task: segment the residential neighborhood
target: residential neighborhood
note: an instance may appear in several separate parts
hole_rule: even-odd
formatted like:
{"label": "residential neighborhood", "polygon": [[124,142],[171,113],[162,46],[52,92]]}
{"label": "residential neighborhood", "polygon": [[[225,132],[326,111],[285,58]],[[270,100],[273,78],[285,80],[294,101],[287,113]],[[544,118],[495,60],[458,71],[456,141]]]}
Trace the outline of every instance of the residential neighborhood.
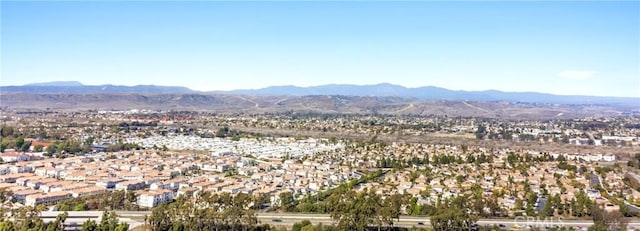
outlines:
{"label": "residential neighborhood", "polygon": [[[618,122],[636,123],[640,121],[619,118],[594,120],[503,122],[499,124],[471,119],[426,118],[358,117],[353,118],[327,117],[323,119],[313,116],[295,119],[285,116],[209,116],[194,114],[175,114],[159,117],[160,112],[132,111],[64,114],[3,116],[4,120],[12,123],[3,126],[3,163],[0,167],[0,187],[9,192],[10,207],[41,206],[53,211],[68,200],[82,200],[121,191],[133,197],[128,199],[136,210],[149,210],[175,201],[180,197],[195,198],[201,195],[251,195],[260,201],[255,207],[265,211],[289,211],[288,196],[297,204],[357,181],[352,190],[358,193],[373,193],[384,199],[402,195],[405,206],[398,212],[408,215],[430,215],[438,205],[462,196],[485,203],[476,210],[479,216],[510,217],[539,215],[578,218],[585,216],[577,208],[583,203],[592,203],[609,211],[625,209],[640,210],[640,178],[629,174],[640,168],[640,155],[637,151],[639,129]],[[596,130],[584,128],[593,123],[599,124]],[[286,131],[308,131],[295,135]],[[294,210],[307,211],[298,205]],[[575,139],[588,139],[576,144]]]}

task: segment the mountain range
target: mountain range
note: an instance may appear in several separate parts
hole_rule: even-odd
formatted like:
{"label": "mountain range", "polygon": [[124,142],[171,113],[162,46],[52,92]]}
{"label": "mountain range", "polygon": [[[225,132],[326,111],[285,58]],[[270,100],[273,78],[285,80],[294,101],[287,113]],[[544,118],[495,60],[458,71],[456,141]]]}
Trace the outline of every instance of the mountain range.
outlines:
{"label": "mountain range", "polygon": [[447,100],[522,102],[531,103],[566,104],[610,104],[640,108],[640,98],[624,97],[580,96],[557,95],[533,92],[506,92],[494,90],[478,91],[470,91],[452,90],[431,86],[411,88],[385,83],[369,85],[332,84],[308,87],[286,86],[275,86],[258,89],[235,90],[229,91],[215,91],[205,92],[195,91],[185,87],[173,86],[139,85],[133,86],[109,85],[84,85],[80,82],[71,81],[67,82],[57,82],[37,83],[20,86],[0,86],[0,93],[53,93],[76,94],[113,93],[160,94],[229,94],[259,96],[298,96],[321,95],[368,96],[384,97],[388,96],[412,98],[423,100]]}
{"label": "mountain range", "polygon": [[490,101],[522,102],[535,103],[568,104],[620,104],[640,106],[640,98],[620,97],[580,96],[555,95],[551,94],[532,92],[504,92],[495,90],[477,91],[473,91],[451,90],[443,88],[431,86],[411,88],[385,83],[373,85],[341,85],[335,84],[307,87],[285,86],[276,86],[253,90],[237,90],[231,91],[232,93],[249,95],[293,95],[297,96],[312,95],[340,95],[363,96],[384,96],[407,97],[425,100],[449,100]]}
{"label": "mountain range", "polygon": [[592,116],[640,115],[640,98],[581,96],[563,96],[538,93],[514,93],[495,91],[456,91],[435,87],[410,88],[389,84],[363,85],[327,85],[311,87],[280,86],[253,90],[244,90],[205,92],[196,91],[183,87],[159,86],[149,85],[125,86],[109,85],[87,86],[77,82],[55,82],[13,86],[0,87],[0,109],[5,110],[30,111],[55,110],[128,110],[133,109],[206,111],[221,113],[312,113],[357,114],[414,115],[431,115],[517,119],[558,119],[581,118]]}
{"label": "mountain range", "polygon": [[77,94],[109,93],[161,93],[194,93],[195,91],[185,87],[166,86],[146,85],[127,86],[106,84],[108,85],[85,85],[79,82],[73,81],[59,81],[57,82],[35,83],[18,86],[0,86],[0,92],[5,93],[54,93]]}

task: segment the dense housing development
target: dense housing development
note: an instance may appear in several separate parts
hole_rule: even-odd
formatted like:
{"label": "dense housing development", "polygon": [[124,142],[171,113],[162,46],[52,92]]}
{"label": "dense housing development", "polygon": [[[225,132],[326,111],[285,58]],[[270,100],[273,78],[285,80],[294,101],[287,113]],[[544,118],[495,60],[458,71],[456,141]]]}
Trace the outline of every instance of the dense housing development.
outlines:
{"label": "dense housing development", "polygon": [[240,197],[251,195],[253,201],[242,208],[266,212],[330,212],[335,210],[329,201],[348,190],[359,195],[370,195],[384,202],[398,199],[397,215],[436,216],[440,207],[466,197],[468,213],[478,217],[498,218],[528,216],[556,217],[566,219],[584,219],[590,216],[589,208],[600,207],[607,211],[624,211],[625,215],[634,216],[640,209],[640,154],[639,150],[640,118],[634,117],[575,119],[571,120],[523,121],[491,120],[474,118],[420,117],[353,115],[222,115],[199,113],[131,110],[73,113],[59,112],[37,113],[3,113],[0,187],[10,208],[43,207],[56,210],[70,201],[83,201],[82,209],[115,207],[107,202],[91,202],[99,198],[113,198],[116,192],[121,192],[126,209],[150,210],[171,204],[182,203],[180,198],[199,198],[209,195]]}

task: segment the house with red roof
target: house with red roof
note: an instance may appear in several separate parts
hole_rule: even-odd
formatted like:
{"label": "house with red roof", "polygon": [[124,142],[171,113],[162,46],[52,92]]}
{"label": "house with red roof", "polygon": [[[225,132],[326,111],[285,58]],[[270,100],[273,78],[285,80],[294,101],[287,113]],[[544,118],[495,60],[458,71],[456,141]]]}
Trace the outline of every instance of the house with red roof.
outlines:
{"label": "house with red roof", "polygon": [[42,151],[43,151],[48,147],[54,144],[50,142],[32,141],[30,147],[29,146],[29,151],[34,152],[36,149],[36,147],[41,146],[42,148],[41,152]]}

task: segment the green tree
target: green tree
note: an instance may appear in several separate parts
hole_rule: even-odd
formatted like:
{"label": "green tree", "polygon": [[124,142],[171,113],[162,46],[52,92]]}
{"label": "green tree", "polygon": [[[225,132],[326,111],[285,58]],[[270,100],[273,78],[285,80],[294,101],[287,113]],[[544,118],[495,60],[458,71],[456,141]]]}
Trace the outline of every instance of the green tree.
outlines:
{"label": "green tree", "polygon": [[470,229],[471,225],[475,223],[476,219],[472,217],[467,213],[460,208],[443,208],[437,210],[436,214],[430,217],[430,221],[434,231],[464,230]]}
{"label": "green tree", "polygon": [[88,137],[85,139],[83,144],[91,146],[89,145],[92,145],[94,142],[94,138],[95,137],[92,136]]}
{"label": "green tree", "polygon": [[392,200],[386,202],[376,193],[374,189],[367,190],[357,193],[349,187],[342,186],[335,189],[326,201],[331,205],[330,212],[332,219],[337,220],[337,229],[342,230],[365,230],[371,224],[375,224],[380,229],[383,227],[388,227],[393,224],[391,216],[392,216],[394,208]]}
{"label": "green tree", "polygon": [[303,227],[310,225],[311,225],[311,222],[308,220],[302,220],[302,221],[298,223],[299,222],[294,223],[293,228],[292,226],[292,231],[301,231]]}
{"label": "green tree", "polygon": [[607,211],[600,206],[593,206],[590,211],[593,221],[594,225],[589,228],[590,231],[594,231],[625,230],[627,229],[628,221],[620,211]]}
{"label": "green tree", "polygon": [[9,147],[9,141],[5,139],[3,139],[0,143],[0,152],[5,152],[3,151]]}
{"label": "green tree", "polygon": [[114,231],[120,225],[118,221],[116,213],[111,211],[104,211],[102,217],[101,222],[98,224],[97,229],[99,231]]}
{"label": "green tree", "polygon": [[487,134],[487,130],[485,126],[481,124],[479,124],[476,131],[475,130],[475,135],[477,139],[484,139],[484,138]]}
{"label": "green tree", "polygon": [[623,200],[619,200],[618,204],[619,208],[619,211],[626,217],[632,217],[633,215],[633,214],[630,208],[625,204]]}
{"label": "green tree", "polygon": [[19,149],[22,151],[28,151],[30,147],[30,143],[26,142],[25,141]]}
{"label": "green tree", "polygon": [[129,229],[129,224],[127,223],[119,223],[114,230],[117,231],[128,231]]}
{"label": "green tree", "polygon": [[0,231],[13,231],[17,230],[16,226],[15,226],[14,222],[7,220],[0,222]]}
{"label": "green tree", "polygon": [[64,212],[57,215],[56,220],[49,224],[47,226],[46,230],[49,231],[59,231],[63,230],[63,226],[68,216],[68,212]]}
{"label": "green tree", "polygon": [[553,216],[553,210],[554,212],[552,205],[552,201],[550,200],[548,200],[545,204],[543,208],[539,213],[540,217],[544,217]]}
{"label": "green tree", "polygon": [[43,145],[39,144],[35,146],[34,149],[35,152],[42,152],[44,147]]}
{"label": "green tree", "polygon": [[9,137],[13,137],[14,135],[14,131],[15,131],[14,127],[5,125],[2,125],[0,128],[0,137],[4,139],[5,138]]}
{"label": "green tree", "polygon": [[184,225],[182,223],[178,222],[176,223],[174,223],[169,231],[184,231],[185,229]]}
{"label": "green tree", "polygon": [[22,148],[22,147],[25,143],[24,137],[25,136],[21,135],[17,137],[15,141],[15,147],[19,149]]}
{"label": "green tree", "polygon": [[98,228],[98,224],[93,220],[88,220],[84,222],[80,230],[83,231],[97,231]]}
{"label": "green tree", "polygon": [[55,145],[51,145],[46,148],[45,149],[45,154],[43,155],[48,156],[52,156],[56,151],[56,147]]}
{"label": "green tree", "polygon": [[73,211],[85,211],[86,209],[85,204],[83,203],[78,203],[78,204],[74,206]]}
{"label": "green tree", "polygon": [[294,206],[294,201],[295,203],[293,196],[291,192],[286,192],[279,194],[280,206],[280,208],[285,212],[290,212],[293,210]]}
{"label": "green tree", "polygon": [[168,230],[172,227],[172,223],[171,218],[168,213],[169,209],[170,209],[170,205],[166,204],[161,204],[161,205],[152,210],[152,211],[151,215],[147,219],[152,228],[152,230]]}
{"label": "green tree", "polygon": [[314,231],[317,229],[312,225],[310,224],[301,228],[301,231]]}
{"label": "green tree", "polygon": [[217,194],[213,194],[209,192],[200,192],[193,199],[183,196],[179,196],[174,203],[168,204],[163,204],[153,209],[151,215],[145,219],[153,230],[160,230],[164,231],[171,230],[250,230],[256,227],[257,223],[257,219],[253,210],[246,210],[252,202],[253,197],[242,193],[232,196],[228,193]]}

